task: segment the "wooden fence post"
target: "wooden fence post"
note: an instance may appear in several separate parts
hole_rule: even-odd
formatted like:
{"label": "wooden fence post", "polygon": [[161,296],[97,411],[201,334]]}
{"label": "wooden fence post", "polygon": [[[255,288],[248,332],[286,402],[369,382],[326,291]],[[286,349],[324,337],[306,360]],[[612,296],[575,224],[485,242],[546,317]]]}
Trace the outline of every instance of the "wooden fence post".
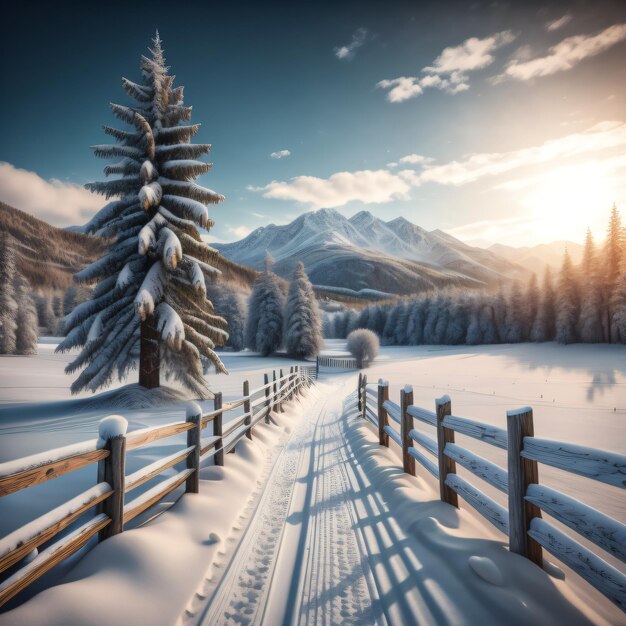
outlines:
{"label": "wooden fence post", "polygon": [[541,512],[539,508],[525,500],[528,484],[538,483],[538,473],[537,462],[523,458],[520,454],[524,445],[524,437],[534,437],[533,413],[530,407],[507,412],[508,456],[508,496],[509,518],[509,543],[510,551],[526,557],[541,567],[543,560],[541,546],[528,535],[531,520],[535,517],[541,517]]}
{"label": "wooden fence post", "polygon": [[270,395],[269,378],[269,374],[265,372],[264,376],[265,394],[266,399],[265,404],[265,408],[266,412],[265,417],[265,423],[270,423]]}
{"label": "wooden fence post", "polygon": [[360,371],[359,373],[357,389],[357,407],[359,412],[363,411],[362,410],[361,400],[362,386],[362,374]]}
{"label": "wooden fence post", "polygon": [[288,385],[287,400],[290,401],[293,395],[293,366],[291,366],[289,372]]}
{"label": "wooden fence post", "polygon": [[413,404],[413,392],[412,387],[407,385],[401,390],[400,401],[401,433],[402,449],[403,467],[404,471],[412,475],[416,476],[415,463],[415,459],[409,453],[409,448],[413,443],[409,434],[413,427],[413,417],[407,411],[407,407]]}
{"label": "wooden fence post", "polygon": [[100,421],[99,428],[99,443],[104,443],[103,447],[111,452],[108,457],[99,462],[98,469],[98,482],[106,482],[112,487],[113,493],[102,504],[99,510],[110,518],[111,522],[99,532],[99,540],[102,541],[124,531],[123,530],[125,476],[126,433],[127,427],[127,422],[122,416],[110,416]]}
{"label": "wooden fence post", "polygon": [[[243,395],[245,399],[243,404],[244,410],[244,414],[248,414],[244,420],[244,424],[249,426],[251,423],[251,404],[249,396],[249,381],[245,380],[243,383]],[[252,439],[252,429],[253,428],[249,427],[246,432],[246,436],[248,439]]]}
{"label": "wooden fence post", "polygon": [[277,371],[273,370],[273,382],[272,391],[273,389],[272,398],[272,410],[277,413],[277,393],[276,372]]}
{"label": "wooden fence post", "polygon": [[224,455],[222,434],[223,432],[223,413],[221,412],[222,406],[222,392],[216,392],[214,399],[214,411],[221,410],[215,417],[213,421],[213,436],[220,437],[215,446],[216,452],[214,456],[215,460],[215,465],[222,466],[224,465]]}
{"label": "wooden fence post", "polygon": [[279,406],[280,412],[285,412],[283,405],[284,396],[283,391],[284,387],[283,374],[283,370],[282,367],[279,371],[280,375],[279,380]]}
{"label": "wooden fence post", "polygon": [[444,454],[444,450],[446,443],[455,443],[455,438],[454,431],[448,428],[444,427],[443,422],[444,417],[451,415],[451,400],[446,394],[444,396],[436,400],[437,437],[440,497],[441,500],[458,508],[458,494],[448,486],[445,482],[447,475],[451,473],[456,473],[456,462]]}
{"label": "wooden fence post", "polygon": [[388,417],[386,409],[384,407],[384,402],[389,399],[389,391],[388,382],[381,379],[378,380],[378,420],[379,444],[388,447],[389,445],[389,436],[384,429],[388,424]]}
{"label": "wooden fence post", "polygon": [[362,413],[361,417],[364,419],[366,418],[367,396],[367,375],[363,375],[362,382]]}
{"label": "wooden fence post", "polygon": [[316,381],[319,377],[319,364],[320,366],[319,359],[320,359],[319,354],[316,358],[316,374],[315,372]]}
{"label": "wooden fence post", "polygon": [[185,489],[186,493],[199,493],[199,476],[201,443],[201,433],[202,411],[201,407],[195,402],[188,402],[186,412],[186,421],[193,424],[193,428],[187,431],[187,447],[194,446],[194,449],[186,460],[186,465],[187,469],[194,469],[193,473],[186,479],[186,484]]}

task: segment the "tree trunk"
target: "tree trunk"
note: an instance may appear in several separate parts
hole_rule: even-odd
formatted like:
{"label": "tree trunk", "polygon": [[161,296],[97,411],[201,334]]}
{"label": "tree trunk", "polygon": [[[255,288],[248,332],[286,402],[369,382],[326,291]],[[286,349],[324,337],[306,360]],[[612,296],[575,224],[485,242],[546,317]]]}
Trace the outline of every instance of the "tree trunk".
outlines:
{"label": "tree trunk", "polygon": [[139,384],[148,389],[156,388],[160,386],[160,379],[159,375],[160,365],[160,338],[156,326],[156,317],[153,315],[141,322],[140,353],[139,376]]}

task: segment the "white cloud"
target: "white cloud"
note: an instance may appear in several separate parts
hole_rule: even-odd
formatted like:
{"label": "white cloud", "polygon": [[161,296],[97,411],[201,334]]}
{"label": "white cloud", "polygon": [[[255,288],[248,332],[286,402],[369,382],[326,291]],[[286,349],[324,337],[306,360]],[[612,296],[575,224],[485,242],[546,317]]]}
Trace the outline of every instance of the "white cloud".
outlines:
{"label": "white cloud", "polygon": [[407,199],[411,186],[405,179],[402,172],[396,175],[386,170],[365,170],[353,172],[342,172],[336,173],[325,179],[312,176],[299,176],[287,181],[273,181],[265,186],[253,188],[254,191],[262,192],[263,197],[270,199],[289,200],[304,204],[314,208],[333,208],[342,206],[353,201],[358,201],[369,204],[387,203],[395,199]]}
{"label": "white cloud", "polygon": [[568,135],[557,139],[549,140],[538,146],[500,153],[479,153],[471,154],[458,161],[452,161],[446,164],[428,166],[419,175],[419,183],[432,182],[447,185],[462,185],[473,182],[486,176],[493,176],[505,173],[521,167],[546,163],[559,158],[565,158],[626,145],[626,123],[605,121],[595,125],[585,131]]}
{"label": "white cloud", "polygon": [[433,161],[432,158],[417,154],[412,154],[402,157],[399,161],[399,163],[408,164],[417,164],[422,165],[427,164]]}
{"label": "white cloud", "polygon": [[[588,163],[595,153],[626,147],[626,123],[606,121],[595,125],[582,132],[574,133],[533,146],[505,152],[473,153],[460,159],[436,165],[431,158],[416,154],[407,155],[397,163],[389,163],[386,169],[336,173],[326,178],[311,176],[299,176],[287,181],[273,181],[266,185],[257,187],[249,186],[249,190],[260,193],[267,199],[293,201],[314,208],[331,208],[340,207],[354,201],[370,204],[382,204],[397,200],[409,200],[411,190],[427,183],[436,183],[441,185],[462,186],[485,178],[499,176],[527,167],[543,166],[543,173],[554,171],[546,165],[556,162],[562,167],[561,160],[583,155]],[[597,171],[607,174],[623,170],[626,163],[626,157],[599,156]],[[494,189],[513,191],[535,184],[535,178],[521,179],[498,183]],[[421,165],[419,170],[409,169],[389,171],[400,164]]]}
{"label": "white cloud", "polygon": [[242,239],[246,237],[251,233],[251,229],[245,225],[241,225],[236,227],[231,226],[227,226],[228,232],[235,236],[239,239]]}
{"label": "white cloud", "polygon": [[626,39],[626,24],[616,24],[594,35],[579,35],[568,37],[549,49],[545,56],[525,61],[515,58],[509,62],[503,74],[494,78],[494,82],[498,82],[506,78],[525,81],[535,77],[547,76],[558,72],[570,70],[585,59],[598,55]]}
{"label": "white cloud", "polygon": [[414,77],[406,77],[402,76],[394,79],[385,79],[378,82],[376,86],[379,88],[390,89],[386,97],[389,102],[398,103],[417,96],[423,93],[423,90],[419,83],[418,79]]}
{"label": "white cloud", "polygon": [[278,151],[274,152],[273,151],[270,155],[271,158],[276,160],[288,157],[292,154],[291,153],[290,151],[286,149]]}
{"label": "white cloud", "polygon": [[423,71],[435,74],[451,74],[455,72],[463,73],[485,68],[495,61],[492,53],[499,48],[510,43],[515,40],[515,35],[510,31],[503,31],[481,39],[474,37],[467,39],[461,46],[445,48],[430,67],[425,67]]}
{"label": "white cloud", "polygon": [[560,18],[553,21],[547,22],[545,25],[546,30],[551,32],[557,30],[561,28],[570,22],[572,18],[571,14],[565,14]]}
{"label": "white cloud", "polygon": [[90,219],[106,202],[103,198],[92,193],[77,184],[64,182],[54,179],[48,181],[33,172],[15,167],[11,163],[0,162],[0,200],[14,207],[22,210],[53,225],[61,227],[73,225],[81,225]]}
{"label": "white cloud", "polygon": [[367,41],[368,35],[368,31],[363,28],[359,28],[352,36],[351,42],[348,45],[335,48],[335,56],[341,60],[351,60],[355,55],[357,50]]}
{"label": "white cloud", "polygon": [[514,41],[515,35],[509,31],[503,31],[482,39],[473,37],[468,39],[459,46],[445,48],[440,55],[436,58],[431,66],[426,66],[421,71],[426,74],[420,78],[412,76],[404,76],[393,79],[383,79],[376,84],[378,88],[388,89],[387,100],[393,103],[398,103],[421,95],[426,88],[435,88],[451,94],[459,93],[469,89],[467,72],[474,71],[485,68],[494,61],[493,52],[499,48]]}

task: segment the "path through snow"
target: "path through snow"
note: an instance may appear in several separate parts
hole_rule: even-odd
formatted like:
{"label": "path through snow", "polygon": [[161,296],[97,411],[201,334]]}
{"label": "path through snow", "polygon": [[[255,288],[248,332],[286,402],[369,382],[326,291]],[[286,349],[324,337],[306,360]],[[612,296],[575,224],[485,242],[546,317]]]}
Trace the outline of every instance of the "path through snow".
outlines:
{"label": "path through snow", "polygon": [[[526,560],[509,553],[500,541],[494,541],[465,514],[441,503],[429,484],[403,473],[393,452],[379,447],[374,432],[355,415],[353,390],[354,376],[337,376],[330,382],[320,382],[309,392],[318,396],[311,411],[296,426],[273,467],[253,515],[238,544],[232,543],[224,557],[226,568],[212,566],[180,622],[186,625],[259,624],[276,625],[393,624],[482,625],[539,623],[546,624],[589,624],[598,617],[584,614],[572,604],[567,589],[556,590],[554,580]],[[477,573],[471,566],[477,556],[499,575],[498,585]]]}

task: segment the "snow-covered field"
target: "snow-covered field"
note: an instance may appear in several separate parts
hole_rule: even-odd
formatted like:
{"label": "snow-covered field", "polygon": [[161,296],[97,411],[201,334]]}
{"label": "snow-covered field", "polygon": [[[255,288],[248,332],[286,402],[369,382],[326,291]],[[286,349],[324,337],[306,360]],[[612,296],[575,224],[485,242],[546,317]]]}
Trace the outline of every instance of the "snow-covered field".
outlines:
{"label": "snow-covered field", "polygon": [[[623,616],[574,578],[575,590],[502,549],[504,538],[475,517],[464,504],[459,515],[440,503],[429,476],[413,479],[397,471],[397,450],[380,450],[367,424],[348,424],[341,401],[356,388],[356,372],[342,373],[322,369],[318,389],[281,419],[279,428],[260,426],[258,443],[244,441],[226,461],[226,468],[206,468],[201,498],[185,498],[149,526],[110,540],[88,554],[68,576],[69,584],[48,591],[0,623],[81,623],[107,602],[96,599],[103,582],[125,599],[125,607],[149,603],[150,624],[279,623],[286,614],[299,623],[319,623],[322,614],[334,623],[405,623],[408,615],[427,623],[617,623]],[[397,401],[400,387],[411,383],[417,405],[432,409],[436,398],[447,392],[452,398],[453,413],[504,426],[506,409],[529,405],[534,408],[536,435],[626,453],[626,348],[622,346],[559,346],[549,344],[470,347],[385,347],[367,373],[369,380],[389,379],[391,398]],[[53,343],[43,343],[38,357],[0,357],[0,462],[96,436],[98,420],[109,413],[124,413],[133,429],[182,418],[184,402],[133,410],[94,405],[86,395],[71,401],[63,368],[69,357],[53,355]],[[85,469],[0,500],[0,536],[95,483],[94,468]],[[540,479],[626,522],[626,506],[615,489],[540,466]],[[223,391],[226,400],[240,396],[242,381],[249,378],[252,387],[262,383],[262,372],[292,365],[287,359],[264,359],[242,353],[223,355],[231,375],[210,377],[212,388]],[[140,450],[128,460],[128,473],[175,450],[183,441],[165,440],[161,446]],[[503,453],[477,441],[458,442],[503,465]],[[120,607],[119,620],[145,624],[147,613],[124,613]],[[58,581],[71,564],[57,569],[41,586]],[[328,352],[342,352],[342,342],[328,342]],[[571,608],[562,596],[579,604],[579,609]]]}

